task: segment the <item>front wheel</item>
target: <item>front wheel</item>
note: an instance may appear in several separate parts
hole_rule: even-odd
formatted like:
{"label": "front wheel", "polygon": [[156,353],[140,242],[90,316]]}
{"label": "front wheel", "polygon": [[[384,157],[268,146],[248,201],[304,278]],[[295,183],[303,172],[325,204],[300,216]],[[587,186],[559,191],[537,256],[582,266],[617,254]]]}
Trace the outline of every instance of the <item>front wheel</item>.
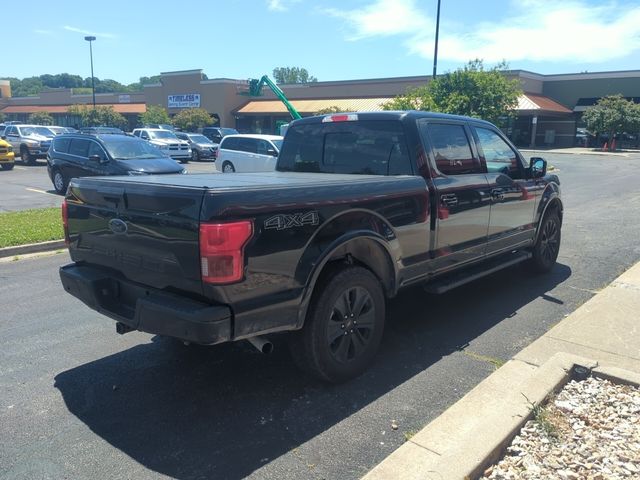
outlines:
{"label": "front wheel", "polygon": [[223,163],[223,167],[222,169],[223,173],[231,173],[235,172],[235,169],[232,163],[227,161]]}
{"label": "front wheel", "polygon": [[194,149],[193,151],[192,149],[192,161],[200,161],[200,155],[199,151]]}
{"label": "front wheel", "polygon": [[22,146],[21,151],[21,159],[24,165],[31,165],[33,162],[33,158],[28,149],[26,146]]}
{"label": "front wheel", "polygon": [[550,271],[556,262],[559,251],[561,239],[561,221],[557,212],[555,210],[546,214],[541,222],[538,237],[532,251],[533,255],[529,262],[529,265],[533,271],[540,273],[545,273]]}
{"label": "front wheel", "polygon": [[304,328],[291,336],[291,350],[295,361],[303,369],[323,380],[334,383],[346,381],[360,375],[372,362],[380,345],[384,328],[385,316],[385,299],[380,281],[367,269],[357,266],[353,266],[334,271],[318,284],[310,305]]}

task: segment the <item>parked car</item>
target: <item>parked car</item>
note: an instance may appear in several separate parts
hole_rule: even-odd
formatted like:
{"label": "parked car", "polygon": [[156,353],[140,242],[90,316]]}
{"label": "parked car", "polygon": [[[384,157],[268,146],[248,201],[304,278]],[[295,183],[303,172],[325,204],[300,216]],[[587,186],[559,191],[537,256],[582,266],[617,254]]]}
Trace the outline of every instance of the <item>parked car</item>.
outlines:
{"label": "parked car", "polygon": [[13,147],[6,141],[0,139],[0,167],[4,170],[9,170],[13,169],[14,165],[14,156]]}
{"label": "parked car", "polygon": [[47,152],[51,143],[51,139],[56,135],[46,127],[37,125],[16,125],[12,124],[7,126],[1,137],[9,143],[13,148],[14,152],[19,152],[21,160],[25,164],[34,164],[37,158],[46,158]]}
{"label": "parked car", "polygon": [[183,163],[188,163],[192,155],[191,148],[188,142],[179,139],[174,132],[162,129],[146,128],[133,129],[133,135],[149,142],[160,149],[172,158]]}
{"label": "parked car", "polygon": [[116,134],[125,135],[125,133],[122,129],[114,127],[96,126],[98,127],[84,127],[80,129],[80,133],[87,134],[97,135],[102,134]]}
{"label": "parked car", "polygon": [[214,143],[219,144],[225,136],[240,133],[235,129],[231,128],[213,127],[203,127],[201,133],[208,138]]}
{"label": "parked car", "polygon": [[144,127],[142,128],[162,129],[164,130],[175,131],[175,127],[173,125],[167,124],[146,124],[142,126]]}
{"label": "parked car", "polygon": [[191,148],[192,154],[192,160],[199,161],[202,159],[211,159],[215,161],[217,152],[219,145],[214,143],[204,135],[196,133],[191,133],[175,132],[176,136],[180,139],[188,142]]}
{"label": "parked car", "polygon": [[55,135],[59,135],[69,133],[75,133],[79,132],[75,129],[71,127],[51,126],[47,126],[46,128],[52,131]]}
{"label": "parked car", "polygon": [[272,135],[244,134],[230,135],[224,137],[219,147],[216,160],[221,171],[225,173],[242,172],[274,171],[276,166],[278,155],[282,146],[283,137]]}
{"label": "parked car", "polygon": [[136,137],[105,134],[98,135],[78,134],[68,134],[55,137],[47,156],[47,171],[57,193],[65,194],[69,180],[76,177],[115,175],[176,174],[187,172],[180,165],[151,144]]}
{"label": "parked car", "polygon": [[[554,267],[560,246],[563,209],[558,176],[547,173],[545,160],[535,156],[528,162],[496,126],[478,119],[425,112],[374,112],[302,118],[290,125],[274,172],[227,175],[210,174],[178,177],[73,179],[63,205],[63,222],[72,262],[59,270],[64,290],[115,321],[118,334],[137,330],[207,345],[249,339],[254,346],[268,351],[268,334],[287,331],[294,361],[324,381],[341,382],[361,374],[373,360],[382,341],[387,301],[407,286],[418,285],[438,294],[522,262],[534,272],[548,272]],[[501,299],[500,277],[477,283],[483,294]]]}

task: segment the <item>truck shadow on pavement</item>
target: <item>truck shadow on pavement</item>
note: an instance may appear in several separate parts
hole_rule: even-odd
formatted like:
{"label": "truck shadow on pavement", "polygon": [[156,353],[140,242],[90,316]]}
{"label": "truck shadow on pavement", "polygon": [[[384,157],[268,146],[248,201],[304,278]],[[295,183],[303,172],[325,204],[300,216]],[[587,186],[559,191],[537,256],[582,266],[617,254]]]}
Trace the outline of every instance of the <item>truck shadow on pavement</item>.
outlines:
{"label": "truck shadow on pavement", "polygon": [[[550,275],[526,277],[518,267],[506,270],[441,296],[426,295],[420,288],[409,289],[390,303],[383,346],[373,367],[360,378],[342,385],[325,385],[299,372],[293,364],[283,342],[276,341],[276,351],[268,357],[257,353],[245,342],[214,347],[186,346],[174,340],[156,337],[152,341],[66,371],[56,376],[55,385],[61,392],[69,411],[107,442],[150,470],[179,479],[211,478],[222,479],[242,478],[327,430],[431,366],[443,357],[461,349],[476,337],[499,323],[510,321],[519,309],[537,299],[557,309],[562,300],[550,296],[548,292],[571,275],[569,266],[558,264]],[[527,329],[532,338],[524,339],[528,344],[550,326],[538,324]],[[343,445],[332,448],[333,453],[349,445],[347,440]],[[549,324],[555,320],[549,315]]]}

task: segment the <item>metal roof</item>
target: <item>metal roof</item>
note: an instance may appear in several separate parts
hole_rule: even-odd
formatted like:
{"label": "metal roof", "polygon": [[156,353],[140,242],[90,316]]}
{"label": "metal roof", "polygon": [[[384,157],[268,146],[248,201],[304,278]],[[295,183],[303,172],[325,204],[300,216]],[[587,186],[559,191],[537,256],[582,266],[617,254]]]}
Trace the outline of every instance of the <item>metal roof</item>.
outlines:
{"label": "metal roof", "polygon": [[[391,101],[394,97],[379,97],[377,98],[357,98],[327,99],[289,100],[295,109],[302,113],[315,113],[321,110],[336,106],[341,111],[381,111],[383,104]],[[288,111],[283,103],[278,100],[253,100],[236,111],[240,114],[280,114],[288,115]]]}
{"label": "metal roof", "polygon": [[553,113],[571,113],[571,110],[548,97],[542,95],[526,93],[519,96],[518,101],[518,105],[515,109],[519,112],[528,111],[535,113],[542,113],[546,112]]}
{"label": "metal roof", "polygon": [[[0,110],[1,113],[34,113],[38,112],[59,113],[67,113],[68,111],[69,105],[10,105]],[[146,105],[143,103],[123,103],[121,104],[96,104],[96,106],[102,106],[113,107],[114,111],[118,113],[144,113],[146,110]],[[83,104],[89,108],[92,104]]]}

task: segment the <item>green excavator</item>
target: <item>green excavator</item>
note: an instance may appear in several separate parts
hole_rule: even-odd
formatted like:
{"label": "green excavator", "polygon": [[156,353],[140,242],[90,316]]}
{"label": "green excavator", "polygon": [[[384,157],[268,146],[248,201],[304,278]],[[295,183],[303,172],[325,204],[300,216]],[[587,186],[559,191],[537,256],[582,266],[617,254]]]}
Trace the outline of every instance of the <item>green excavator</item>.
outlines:
{"label": "green excavator", "polygon": [[[282,90],[266,75],[265,75],[258,79],[249,79],[248,81],[249,87],[247,92],[241,93],[253,97],[262,96],[262,90],[265,85],[268,86],[278,99],[283,103],[294,120],[302,118],[300,114],[289,101]],[[287,123],[281,123],[279,126],[280,135],[284,135],[288,126]]]}

